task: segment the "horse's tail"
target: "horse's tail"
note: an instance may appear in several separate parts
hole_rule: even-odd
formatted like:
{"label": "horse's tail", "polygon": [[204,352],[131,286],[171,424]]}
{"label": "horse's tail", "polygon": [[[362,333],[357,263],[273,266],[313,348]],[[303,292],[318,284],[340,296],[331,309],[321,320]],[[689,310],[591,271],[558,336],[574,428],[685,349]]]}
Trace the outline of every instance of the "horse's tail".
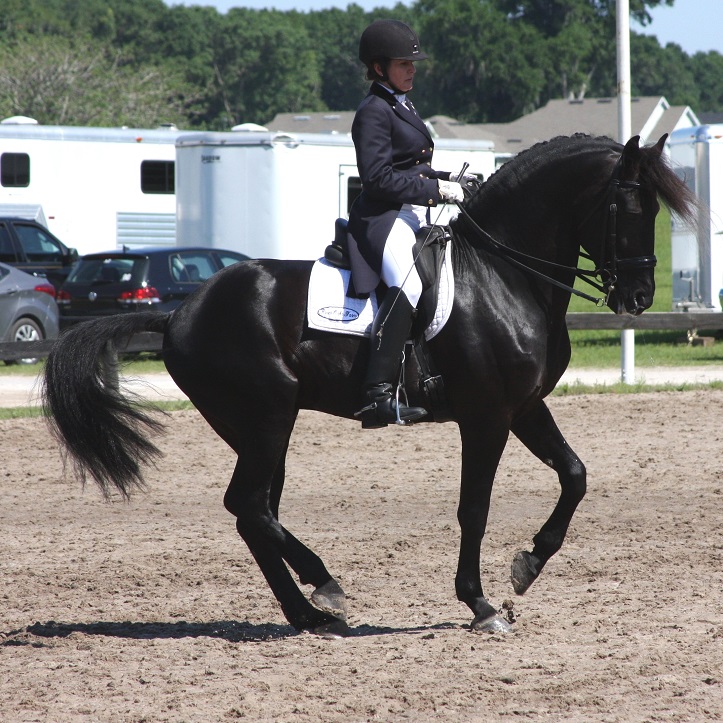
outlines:
{"label": "horse's tail", "polygon": [[133,334],[148,331],[164,333],[170,314],[151,311],[106,317],[78,324],[62,334],[54,344],[45,366],[42,393],[43,409],[52,433],[67,451],[77,476],[85,483],[88,475],[95,480],[106,498],[115,486],[127,499],[134,488],[143,488],[142,464],[152,463],[161,453],[143,434],[163,432],[163,424],[146,413],[135,399],[124,397],[119,388],[117,351]]}

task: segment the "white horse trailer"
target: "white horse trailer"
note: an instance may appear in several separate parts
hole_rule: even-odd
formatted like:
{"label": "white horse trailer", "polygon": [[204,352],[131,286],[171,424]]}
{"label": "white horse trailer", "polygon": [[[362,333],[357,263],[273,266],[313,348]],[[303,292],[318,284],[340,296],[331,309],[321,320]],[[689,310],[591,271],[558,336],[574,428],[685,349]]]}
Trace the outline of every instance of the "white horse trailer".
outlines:
{"label": "white horse trailer", "polygon": [[80,254],[126,246],[153,245],[173,245],[175,241],[175,141],[180,132],[172,128],[160,129],[101,128],[39,125],[30,119],[16,117],[0,122],[0,215],[26,217],[37,219],[68,246],[76,248]]}
{"label": "white horse trailer", "polygon": [[683,177],[702,203],[697,232],[685,226],[675,217],[672,222],[673,309],[708,309],[721,312],[720,294],[723,287],[723,125],[702,125],[674,131],[668,141],[671,161],[677,173]]}
{"label": "white horse trailer", "polygon": [[[206,132],[180,135],[176,143],[177,244],[184,246],[206,246],[232,249],[256,258],[315,259],[323,255],[325,247],[333,239],[335,218],[348,216],[349,207],[361,188],[351,136],[325,133],[292,134],[264,131]],[[464,163],[469,163],[469,172],[489,176],[495,169],[494,147],[490,141],[435,140],[434,167],[439,170],[460,171]],[[431,208],[432,222],[446,223],[454,206]]]}

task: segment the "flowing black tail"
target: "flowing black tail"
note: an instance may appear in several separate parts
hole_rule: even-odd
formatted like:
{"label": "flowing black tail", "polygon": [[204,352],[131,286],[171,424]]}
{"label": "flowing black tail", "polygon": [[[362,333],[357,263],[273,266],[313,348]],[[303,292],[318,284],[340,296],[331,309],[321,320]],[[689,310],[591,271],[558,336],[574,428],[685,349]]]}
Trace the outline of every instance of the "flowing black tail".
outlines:
{"label": "flowing black tail", "polygon": [[164,332],[170,314],[150,311],[102,318],[79,324],[61,335],[54,344],[45,366],[42,395],[44,412],[52,432],[68,453],[77,475],[84,483],[89,475],[97,482],[104,495],[109,496],[113,486],[127,498],[134,488],[144,488],[142,465],[152,463],[161,453],[144,434],[162,432],[163,424],[143,410],[137,401],[123,396],[118,387],[117,349],[122,350],[124,344],[133,334],[145,331]]}

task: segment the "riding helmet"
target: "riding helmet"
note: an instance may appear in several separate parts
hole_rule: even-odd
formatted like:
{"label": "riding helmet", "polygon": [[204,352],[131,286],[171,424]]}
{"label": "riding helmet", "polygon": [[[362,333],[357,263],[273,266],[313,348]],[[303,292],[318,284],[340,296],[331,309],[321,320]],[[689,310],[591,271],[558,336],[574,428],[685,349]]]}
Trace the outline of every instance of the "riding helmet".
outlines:
{"label": "riding helmet", "polygon": [[361,36],[359,46],[359,58],[365,65],[370,66],[374,60],[385,58],[417,61],[427,59],[428,55],[420,50],[418,36],[408,25],[400,21],[385,19],[375,21],[365,29]]}

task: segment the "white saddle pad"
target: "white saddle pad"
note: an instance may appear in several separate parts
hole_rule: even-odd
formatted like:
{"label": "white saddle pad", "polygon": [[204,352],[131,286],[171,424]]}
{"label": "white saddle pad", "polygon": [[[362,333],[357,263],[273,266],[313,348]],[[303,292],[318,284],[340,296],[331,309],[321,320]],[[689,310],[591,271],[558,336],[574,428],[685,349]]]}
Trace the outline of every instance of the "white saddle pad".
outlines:
{"label": "white saddle pad", "polygon": [[[318,330],[358,336],[369,336],[373,320],[378,308],[376,294],[372,293],[368,299],[349,298],[346,294],[350,278],[350,271],[333,266],[321,258],[313,264],[310,280],[307,311],[309,327]],[[425,331],[425,339],[430,340],[443,328],[452,310],[454,295],[454,281],[451,262],[449,258],[450,244],[447,244],[443,263],[441,268],[438,301],[434,317]]]}

